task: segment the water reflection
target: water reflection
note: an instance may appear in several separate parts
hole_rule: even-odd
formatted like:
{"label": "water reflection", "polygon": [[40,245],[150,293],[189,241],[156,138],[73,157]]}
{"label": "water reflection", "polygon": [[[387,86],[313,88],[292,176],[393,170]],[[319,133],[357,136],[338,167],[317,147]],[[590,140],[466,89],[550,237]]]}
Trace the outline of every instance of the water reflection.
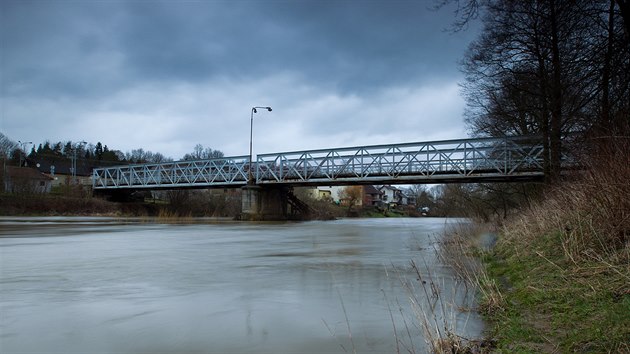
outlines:
{"label": "water reflection", "polygon": [[[421,326],[410,300],[410,289],[423,296],[425,290],[411,266],[412,258],[439,283],[443,300],[462,301],[462,293],[453,294],[454,284],[450,271],[435,259],[435,235],[444,227],[445,219],[353,219],[324,222],[265,224],[209,222],[187,225],[167,225],[135,220],[80,218],[64,219],[0,218],[0,352],[115,352],[310,353],[379,352],[396,352],[396,336],[408,348],[424,353]],[[468,313],[451,313],[455,323],[467,323],[466,336],[476,336],[482,328],[479,320]]]}

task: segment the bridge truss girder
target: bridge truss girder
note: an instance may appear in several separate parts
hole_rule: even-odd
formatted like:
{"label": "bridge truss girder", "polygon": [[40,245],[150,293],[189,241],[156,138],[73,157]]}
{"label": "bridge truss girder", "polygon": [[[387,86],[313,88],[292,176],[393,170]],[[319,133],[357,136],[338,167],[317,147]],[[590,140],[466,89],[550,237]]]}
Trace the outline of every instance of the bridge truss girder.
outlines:
{"label": "bridge truss girder", "polygon": [[[256,185],[266,185],[310,186],[317,185],[438,183],[537,180],[543,177],[543,147],[539,137],[508,137],[504,138],[482,138],[354,147],[301,151],[259,155],[253,166]],[[95,190],[122,189],[224,188],[245,186],[248,180],[249,166],[249,156],[238,156],[205,160],[119,166],[95,169],[93,173],[93,186]]]}
{"label": "bridge truss girder", "polygon": [[482,138],[418,143],[412,143],[315,150],[259,155],[257,159],[255,175],[258,184],[281,183],[299,185],[370,184],[399,183],[441,183],[483,181],[509,181],[543,178],[543,149],[539,139],[527,138]]}
{"label": "bridge truss girder", "polygon": [[249,158],[244,156],[231,157],[203,160],[170,162],[164,163],[128,165],[94,169],[92,178],[93,178],[93,189],[121,189],[125,188],[138,189],[161,189],[241,186],[247,182],[248,174]]}

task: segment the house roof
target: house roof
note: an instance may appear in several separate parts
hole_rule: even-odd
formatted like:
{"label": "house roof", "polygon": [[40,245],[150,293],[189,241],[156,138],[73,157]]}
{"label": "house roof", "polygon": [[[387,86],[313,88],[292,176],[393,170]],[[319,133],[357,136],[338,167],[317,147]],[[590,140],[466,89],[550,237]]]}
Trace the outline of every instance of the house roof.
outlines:
{"label": "house roof", "polygon": [[381,193],[377,188],[372,185],[365,185],[364,188],[364,193],[367,194],[381,194]]}
{"label": "house roof", "polygon": [[38,171],[37,169],[26,167],[6,166],[7,175],[11,178],[18,179],[44,180],[53,180],[53,178]]}
{"label": "house roof", "polygon": [[[72,175],[71,166],[72,168],[72,161],[68,159],[64,158],[54,158],[52,159],[29,159],[28,162],[29,166],[37,168],[40,172],[48,174],[52,174],[67,175]],[[90,176],[92,172],[93,167],[89,166],[85,161],[78,159],[77,162],[77,167],[76,176]],[[54,172],[52,167],[54,166]]]}
{"label": "house roof", "polygon": [[393,186],[389,185],[384,185],[380,187],[380,190],[387,189],[394,191],[399,191],[401,190]]}

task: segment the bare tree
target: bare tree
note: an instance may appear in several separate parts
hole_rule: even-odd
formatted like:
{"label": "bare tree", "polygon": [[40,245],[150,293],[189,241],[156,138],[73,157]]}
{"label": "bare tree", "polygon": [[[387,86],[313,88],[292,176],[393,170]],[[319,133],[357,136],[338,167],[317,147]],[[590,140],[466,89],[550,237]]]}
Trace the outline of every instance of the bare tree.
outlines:
{"label": "bare tree", "polygon": [[363,190],[361,186],[347,186],[340,191],[339,196],[343,204],[348,207],[348,211],[352,210],[354,206],[358,205],[361,200],[363,195],[362,190]]}
{"label": "bare tree", "polygon": [[463,86],[467,102],[467,121],[474,134],[497,136],[515,134],[541,133],[543,137],[546,176],[551,183],[559,178],[564,136],[571,132],[587,130],[594,126],[603,124],[596,117],[628,119],[630,55],[627,46],[621,46],[620,15],[615,10],[613,0],[588,1],[582,0],[568,2],[556,0],[543,1],[531,0],[519,1],[495,0],[474,3],[478,11],[482,5],[484,28],[479,39],[472,43],[461,66],[467,78]]}
{"label": "bare tree", "polygon": [[412,185],[411,190],[415,199],[415,205],[419,208],[423,207],[427,207],[432,209],[435,205],[435,198],[428,189],[426,185],[416,184],[417,185]]}
{"label": "bare tree", "polygon": [[4,159],[8,159],[14,150],[18,148],[18,144],[14,141],[9,138],[1,132],[0,133],[0,158]]}
{"label": "bare tree", "polygon": [[133,163],[160,163],[165,162],[172,161],[172,159],[164,156],[164,155],[158,152],[156,153],[139,148],[140,149],[134,149],[130,152],[125,153],[124,157],[128,162]]}
{"label": "bare tree", "polygon": [[197,144],[194,148],[192,153],[185,154],[182,160],[202,160],[207,159],[220,158],[224,157],[224,153],[219,150],[214,150],[209,147],[204,148],[202,144]]}
{"label": "bare tree", "polygon": [[434,10],[438,10],[446,7],[453,6],[454,21],[451,25],[450,32],[457,32],[466,29],[470,22],[477,19],[488,1],[484,0],[435,0]]}
{"label": "bare tree", "polygon": [[0,157],[2,166],[0,172],[0,190],[4,191],[5,187],[6,171],[6,166],[8,161],[11,157],[13,151],[17,149],[18,144],[6,136],[0,131]]}

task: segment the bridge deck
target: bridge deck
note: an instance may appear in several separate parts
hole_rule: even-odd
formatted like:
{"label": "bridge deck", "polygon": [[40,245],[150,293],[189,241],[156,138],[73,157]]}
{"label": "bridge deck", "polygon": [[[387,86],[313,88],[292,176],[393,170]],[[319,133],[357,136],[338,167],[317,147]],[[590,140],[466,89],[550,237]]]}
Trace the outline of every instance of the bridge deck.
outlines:
{"label": "bridge deck", "polygon": [[[259,155],[252,166],[256,184],[263,185],[269,184],[299,186],[366,184],[398,184],[538,180],[543,177],[543,147],[539,137],[509,137],[505,138],[483,138],[366,146],[264,154]],[[154,164],[127,165],[95,169],[93,173],[93,187],[98,190],[121,189],[225,188],[243,186],[247,184],[249,172],[249,156],[237,156],[195,161],[183,161]]]}

